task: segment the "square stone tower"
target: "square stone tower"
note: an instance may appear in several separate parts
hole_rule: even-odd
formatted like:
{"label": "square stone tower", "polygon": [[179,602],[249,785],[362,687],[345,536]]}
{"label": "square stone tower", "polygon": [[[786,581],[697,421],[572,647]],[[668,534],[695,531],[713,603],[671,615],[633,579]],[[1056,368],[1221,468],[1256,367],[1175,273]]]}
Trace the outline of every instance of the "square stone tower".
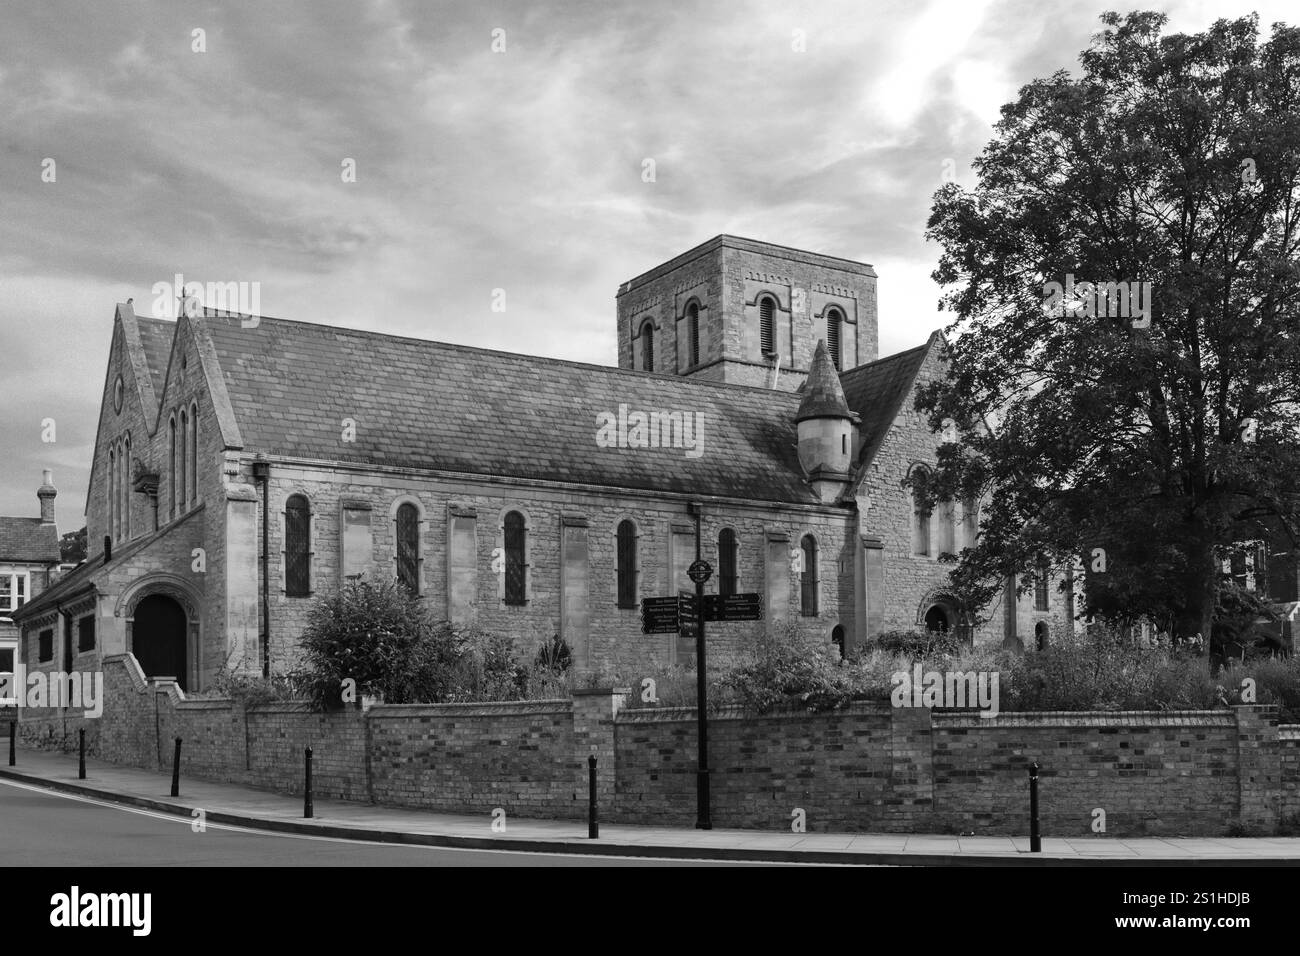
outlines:
{"label": "square stone tower", "polygon": [[876,360],[879,346],[875,270],[868,264],[722,234],[622,284],[617,295],[619,367],[702,378],[706,380],[794,390],[805,380],[818,340],[826,340],[833,365],[841,371]]}

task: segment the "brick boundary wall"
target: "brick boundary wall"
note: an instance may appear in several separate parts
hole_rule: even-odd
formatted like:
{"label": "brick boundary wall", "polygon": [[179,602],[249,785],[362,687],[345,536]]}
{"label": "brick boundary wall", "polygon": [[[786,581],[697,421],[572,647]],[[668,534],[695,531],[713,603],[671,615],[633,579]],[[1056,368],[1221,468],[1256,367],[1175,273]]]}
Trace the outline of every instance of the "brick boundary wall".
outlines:
{"label": "brick boundary wall", "polygon": [[[862,702],[825,714],[788,710],[759,716],[726,706],[709,718],[713,826],[789,831],[797,818],[811,831],[1024,834],[1028,831],[1028,766],[1039,762],[1042,831],[1045,836],[1072,837],[1105,836],[1264,834],[1300,812],[1300,725],[1278,726],[1275,706],[1249,705],[1204,712],[1013,713],[985,719],[974,713],[891,707],[885,702]],[[587,757],[595,754],[601,820],[691,827],[695,822],[696,720],[694,708],[629,708],[629,690],[577,690],[571,700],[427,705],[384,705],[324,714],[294,702],[244,706],[229,700],[187,699],[172,681],[147,681],[129,653],[104,660],[105,711],[98,720],[48,709],[20,711],[19,736],[22,747],[75,752],[78,728],[85,727],[89,754],[112,762],[170,772],[174,737],[183,738],[182,775],[301,794],[304,747],[312,745],[316,796],[482,816],[487,826],[498,807],[509,816],[584,819],[587,808]]]}

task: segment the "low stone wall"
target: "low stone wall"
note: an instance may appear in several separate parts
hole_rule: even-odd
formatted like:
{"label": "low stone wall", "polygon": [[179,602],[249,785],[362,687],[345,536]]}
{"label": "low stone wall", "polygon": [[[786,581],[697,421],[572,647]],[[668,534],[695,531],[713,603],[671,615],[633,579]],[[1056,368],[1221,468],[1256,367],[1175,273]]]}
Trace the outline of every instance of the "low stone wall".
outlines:
{"label": "low stone wall", "polygon": [[[1278,727],[1276,708],[1259,704],[1206,712],[976,714],[890,706],[884,703],[858,703],[831,713],[784,712],[758,716],[728,709],[709,718],[713,826],[785,830],[1026,834],[1028,827],[1028,767],[1039,763],[1041,831],[1047,836],[1221,835],[1240,828],[1265,834],[1300,811],[1300,726]],[[86,728],[89,753],[112,762],[170,771],[175,737],[183,738],[182,774],[294,793],[302,792],[304,747],[313,747],[315,794],[325,797],[472,814],[579,819],[586,815],[588,756],[596,756],[602,820],[688,826],[696,821],[696,720],[693,708],[624,708],[628,691],[585,690],[569,700],[447,705],[386,705],[324,714],[295,703],[243,707],[229,700],[187,699],[172,682],[147,682],[130,654],[105,660],[105,709],[98,720],[65,711],[23,709],[19,726],[22,746],[75,750],[77,728]]]}

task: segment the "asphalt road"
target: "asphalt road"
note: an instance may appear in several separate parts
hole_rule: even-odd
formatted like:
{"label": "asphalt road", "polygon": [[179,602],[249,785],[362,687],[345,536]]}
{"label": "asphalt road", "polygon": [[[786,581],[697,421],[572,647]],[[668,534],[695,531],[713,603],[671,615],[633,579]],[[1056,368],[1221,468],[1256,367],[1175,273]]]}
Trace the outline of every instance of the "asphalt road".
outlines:
{"label": "asphalt road", "polygon": [[202,834],[193,832],[189,820],[52,792],[0,779],[0,853],[6,866],[82,867],[87,866],[262,866],[355,867],[477,866],[490,867],[563,866],[732,866],[737,864],[712,861],[657,861],[644,859],[403,846],[274,833],[210,824]]}

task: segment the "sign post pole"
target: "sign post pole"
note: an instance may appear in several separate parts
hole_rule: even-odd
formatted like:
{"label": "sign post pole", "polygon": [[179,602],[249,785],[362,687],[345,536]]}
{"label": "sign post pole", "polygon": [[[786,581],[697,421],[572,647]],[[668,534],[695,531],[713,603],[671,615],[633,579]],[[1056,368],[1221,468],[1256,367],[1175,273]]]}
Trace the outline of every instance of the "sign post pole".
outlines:
{"label": "sign post pole", "polygon": [[701,531],[702,503],[692,502],[689,508],[695,519],[695,543],[696,557],[688,571],[688,575],[695,585],[697,612],[696,658],[697,676],[697,732],[698,746],[697,769],[697,829],[711,830],[709,764],[708,759],[707,692],[707,674],[705,641],[704,584],[711,577],[712,567],[701,558]]}

